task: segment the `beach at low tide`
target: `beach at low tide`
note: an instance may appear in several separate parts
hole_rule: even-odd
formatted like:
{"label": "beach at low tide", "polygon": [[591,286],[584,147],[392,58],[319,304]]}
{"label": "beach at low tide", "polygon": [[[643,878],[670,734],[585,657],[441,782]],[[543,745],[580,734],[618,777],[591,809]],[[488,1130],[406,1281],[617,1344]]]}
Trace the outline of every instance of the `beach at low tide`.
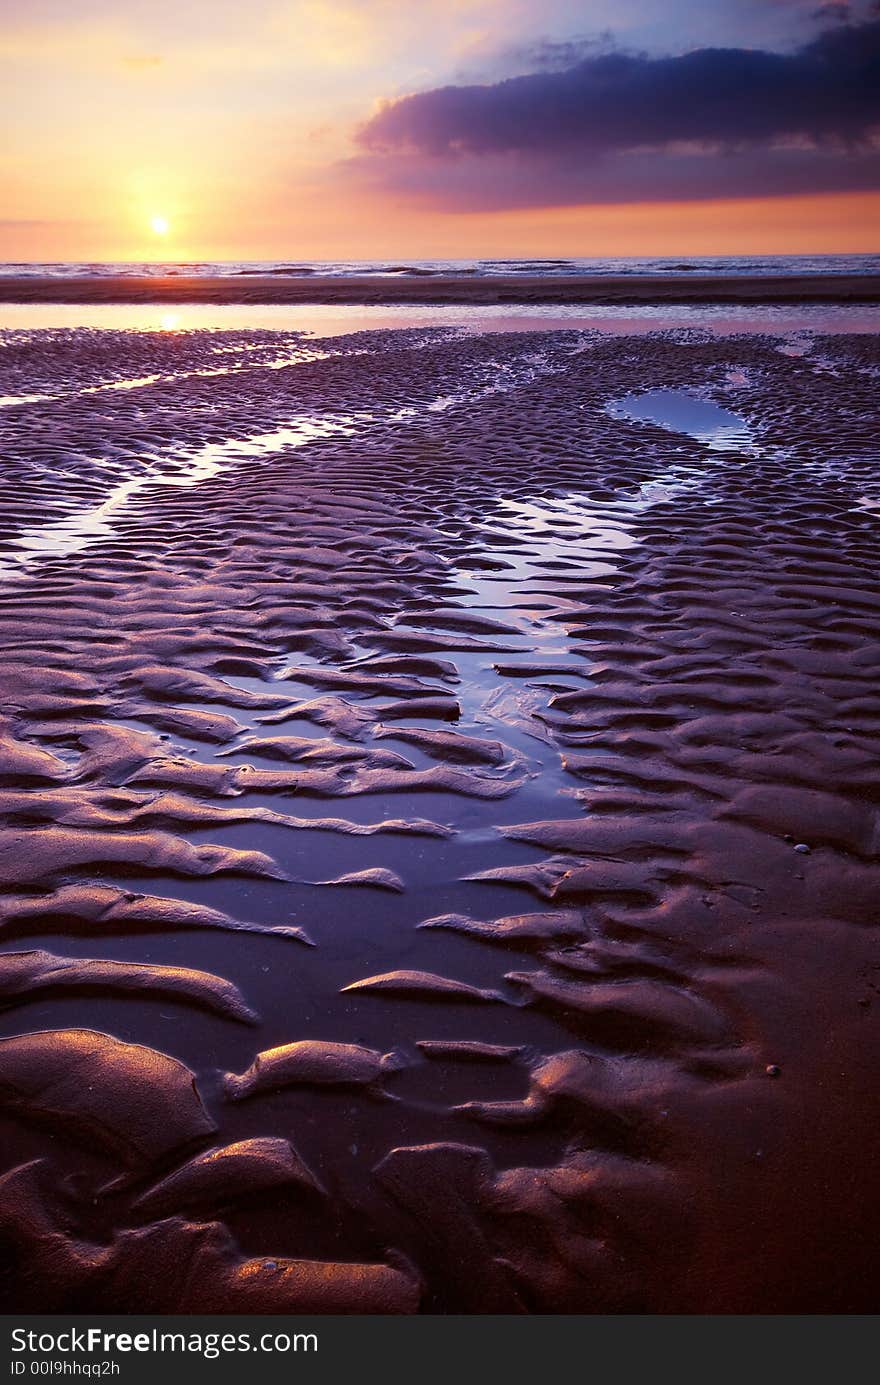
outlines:
{"label": "beach at low tide", "polygon": [[[0,724],[0,1118],[6,1161],[0,1196],[7,1312],[855,1313],[873,1306],[879,979],[876,942],[880,513],[876,442],[880,336],[870,329],[877,279],[837,282],[825,322],[808,317],[833,290],[825,280],[569,284],[568,279],[325,281],[289,278],[3,279],[0,298],[22,310],[262,306],[527,308],[645,306],[634,318],[418,321],[353,319],[157,330],[5,319],[0,305],[0,631],[3,720]],[[701,323],[674,314],[692,302],[727,304]],[[730,310],[766,308],[763,325]]]}

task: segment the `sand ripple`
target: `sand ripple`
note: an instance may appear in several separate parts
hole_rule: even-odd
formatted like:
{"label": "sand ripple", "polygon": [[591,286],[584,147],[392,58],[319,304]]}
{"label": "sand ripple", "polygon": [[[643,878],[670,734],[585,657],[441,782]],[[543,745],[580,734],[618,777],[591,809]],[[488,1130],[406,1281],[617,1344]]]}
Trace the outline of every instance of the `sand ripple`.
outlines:
{"label": "sand ripple", "polygon": [[[8,1169],[0,1184],[6,1311],[401,1312],[868,1312],[877,1107],[878,571],[875,338],[828,337],[798,356],[765,339],[662,335],[602,340],[573,333],[471,336],[399,331],[340,338],[317,352],[271,333],[21,333],[7,339],[0,370],[4,494],[0,502],[0,995],[0,1109]],[[744,420],[744,451],[619,414],[614,400],[664,390],[695,392]]]}

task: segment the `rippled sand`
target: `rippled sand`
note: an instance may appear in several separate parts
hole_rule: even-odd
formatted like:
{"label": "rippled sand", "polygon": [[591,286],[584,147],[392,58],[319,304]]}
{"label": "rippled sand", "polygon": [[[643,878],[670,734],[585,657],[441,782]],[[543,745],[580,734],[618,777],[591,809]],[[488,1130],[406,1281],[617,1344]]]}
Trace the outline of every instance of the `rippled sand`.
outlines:
{"label": "rippled sand", "polygon": [[429,330],[357,333],[318,343],[278,333],[6,332],[0,346],[0,623],[3,718],[0,724],[0,927],[3,1306],[9,1311],[425,1312],[868,1312],[876,1244],[877,898],[880,557],[876,435],[878,337],[830,336],[809,343],[685,333],[613,338],[578,331],[468,336]]}

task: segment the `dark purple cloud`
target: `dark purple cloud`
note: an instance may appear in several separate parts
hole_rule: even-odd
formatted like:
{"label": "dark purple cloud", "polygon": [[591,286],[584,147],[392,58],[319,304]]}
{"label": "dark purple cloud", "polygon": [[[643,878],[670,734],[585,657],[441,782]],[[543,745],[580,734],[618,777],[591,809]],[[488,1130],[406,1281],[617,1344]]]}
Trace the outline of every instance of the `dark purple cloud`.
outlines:
{"label": "dark purple cloud", "polygon": [[793,196],[804,193],[868,192],[880,188],[880,152],[845,157],[821,150],[729,150],[714,154],[632,152],[592,159],[572,154],[537,159],[518,155],[464,157],[443,162],[418,156],[397,156],[349,161],[345,175],[380,192],[392,192],[424,207],[469,212],[572,206]]}
{"label": "dark purple cloud", "polygon": [[359,142],[370,152],[410,148],[426,155],[584,152],[589,154],[694,143],[732,148],[799,138],[816,145],[832,142],[848,149],[863,144],[880,124],[880,21],[831,28],[793,55],[746,49],[699,49],[679,56],[658,58],[617,53],[592,56],[562,71],[538,72],[486,85],[448,86],[408,96],[383,107],[359,132]]}
{"label": "dark purple cloud", "polygon": [[848,0],[828,0],[828,3],[823,3],[819,5],[812,11],[811,18],[824,24],[839,23],[846,23],[852,20],[852,11]]}

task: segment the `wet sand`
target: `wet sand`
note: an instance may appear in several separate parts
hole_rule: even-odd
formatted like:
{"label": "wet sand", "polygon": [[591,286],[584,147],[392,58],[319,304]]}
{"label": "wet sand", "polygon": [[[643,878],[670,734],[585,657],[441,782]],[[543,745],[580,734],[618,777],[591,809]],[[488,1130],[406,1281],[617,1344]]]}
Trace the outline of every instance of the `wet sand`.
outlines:
{"label": "wet sand", "polygon": [[619,276],[498,274],[482,277],[457,275],[341,276],[320,275],[150,276],[77,277],[5,276],[0,281],[0,301],[11,303],[103,303],[396,304],[543,304],[766,303],[840,302],[871,303],[880,301],[880,276],[864,274],[798,274],[721,276],[695,273],[686,275],[623,275]]}
{"label": "wet sand", "polygon": [[880,546],[875,424],[880,337],[830,336],[795,345],[768,337],[604,336],[567,332],[456,336],[430,331],[364,332],[315,342],[277,333],[11,332],[0,350],[0,440],[6,484],[0,509],[0,884],[1,1301],[11,1311],[582,1313],[867,1312],[875,1307],[880,973],[876,923]]}

